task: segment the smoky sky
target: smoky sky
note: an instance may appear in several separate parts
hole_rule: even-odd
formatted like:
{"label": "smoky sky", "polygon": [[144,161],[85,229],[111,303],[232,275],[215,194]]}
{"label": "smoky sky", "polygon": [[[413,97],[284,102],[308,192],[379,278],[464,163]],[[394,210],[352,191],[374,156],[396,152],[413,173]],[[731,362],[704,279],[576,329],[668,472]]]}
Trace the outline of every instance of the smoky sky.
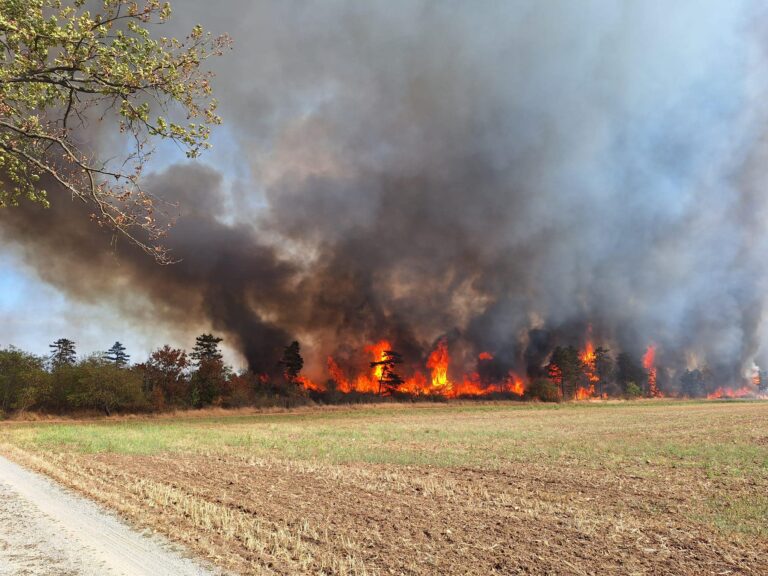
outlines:
{"label": "smoky sky", "polygon": [[709,365],[723,379],[736,380],[765,355],[763,317],[766,283],[765,119],[768,101],[765,12],[757,1],[661,1],[357,2],[209,1],[176,2],[171,32],[180,33],[195,23],[234,37],[234,51],[215,62],[215,87],[225,125],[214,137],[219,151],[203,163],[166,165],[146,177],[146,188],[179,204],[180,218],[167,243],[181,263],[163,268],[87,222],[87,210],[55,196],[50,211],[27,206],[0,214],[2,234],[46,280],[82,301],[108,301],[145,331],[158,321],[182,333],[206,326],[225,335],[254,368],[268,370],[282,347],[295,337],[303,343],[311,373],[321,375],[328,353],[351,359],[364,343],[387,337],[417,366],[439,338],[448,336],[460,367],[485,349],[519,368],[534,334],[547,334],[545,342],[580,345],[589,327],[598,343],[639,356],[649,343],[657,344],[659,361],[673,368]]}

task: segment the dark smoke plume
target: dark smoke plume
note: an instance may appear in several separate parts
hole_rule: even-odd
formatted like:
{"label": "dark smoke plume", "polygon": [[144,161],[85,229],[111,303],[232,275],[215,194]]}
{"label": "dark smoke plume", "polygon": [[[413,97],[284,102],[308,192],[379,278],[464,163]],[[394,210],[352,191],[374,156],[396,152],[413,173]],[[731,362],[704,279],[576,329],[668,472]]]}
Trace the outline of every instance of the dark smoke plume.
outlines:
{"label": "dark smoke plume", "polygon": [[187,331],[205,325],[224,333],[255,369],[270,370],[281,347],[298,337],[309,351],[311,371],[321,375],[327,353],[351,359],[365,343],[388,337],[412,364],[420,366],[434,343],[445,335],[466,368],[481,350],[489,350],[511,367],[542,363],[555,344],[581,344],[590,325],[595,341],[639,357],[650,342],[658,345],[659,363],[673,369],[709,365],[722,383],[740,381],[755,363],[764,364],[768,195],[764,191],[766,91],[765,12],[753,1],[498,2],[260,2],[233,0],[212,6],[203,0],[176,3],[179,30],[195,22],[235,37],[235,53],[218,63],[216,88],[227,127],[218,134],[217,167],[174,164],[150,176],[146,187],[180,204],[181,217],[168,242],[180,264],[162,268],[124,245],[113,251],[103,232],[87,224],[87,211],[58,198],[49,212],[31,206],[0,214],[2,233],[47,280],[83,300],[107,299],[147,326],[160,321]]}

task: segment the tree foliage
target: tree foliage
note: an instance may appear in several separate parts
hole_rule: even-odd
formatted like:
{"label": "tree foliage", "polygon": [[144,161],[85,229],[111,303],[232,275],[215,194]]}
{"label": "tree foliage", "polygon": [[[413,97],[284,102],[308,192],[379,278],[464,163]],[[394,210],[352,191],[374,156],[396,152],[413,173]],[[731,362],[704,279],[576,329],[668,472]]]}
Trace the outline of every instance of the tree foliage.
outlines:
{"label": "tree foliage", "polygon": [[76,360],[76,347],[74,341],[64,338],[60,338],[50,345],[48,346],[53,350],[50,358],[52,366],[55,368],[74,364]]}
{"label": "tree foliage", "polygon": [[222,355],[219,349],[219,345],[223,340],[222,338],[206,333],[197,337],[195,345],[191,354],[191,358],[199,365],[201,362],[215,360],[219,361],[222,359]]}
{"label": "tree foliage", "polygon": [[300,344],[296,341],[294,341],[285,348],[283,355],[279,363],[282,367],[286,380],[293,382],[296,380],[304,365],[304,361],[300,353]]}
{"label": "tree foliage", "polygon": [[552,354],[548,368],[548,372],[560,387],[562,398],[570,398],[575,392],[577,388],[583,384],[586,378],[584,372],[584,368],[578,350],[572,346],[565,347],[557,346]]}
{"label": "tree foliage", "polygon": [[610,354],[610,350],[604,347],[598,347],[595,351],[595,372],[598,379],[598,392],[601,396],[609,391],[610,384],[612,383],[614,376],[614,361]]}
{"label": "tree foliage", "polygon": [[143,374],[143,389],[149,397],[153,407],[161,411],[167,406],[181,406],[188,405],[188,371],[190,363],[186,352],[166,345],[152,352],[148,360],[137,367]]}
{"label": "tree foliage", "polygon": [[[220,123],[210,85],[210,74],[200,68],[206,59],[219,54],[230,45],[227,36],[213,37],[197,25],[185,39],[152,36],[151,30],[170,19],[171,6],[158,0],[102,0],[88,4],[83,0],[0,0],[0,206],[16,205],[22,197],[47,205],[49,197],[46,188],[50,183],[94,207],[93,218],[121,234],[164,263],[168,261],[167,251],[159,244],[168,226],[155,216],[155,199],[141,188],[139,180],[154,141],[165,139],[176,143],[192,158],[207,147],[211,126]],[[124,135],[128,153],[116,159],[103,158],[88,147],[82,134],[96,122]]]}
{"label": "tree foliage", "polygon": [[134,370],[125,370],[99,356],[94,356],[83,361],[77,368],[77,383],[76,390],[70,394],[69,401],[76,407],[96,409],[101,410],[107,415],[118,409],[135,411],[143,408],[145,404],[145,399],[142,393],[142,381],[141,374]]}
{"label": "tree foliage", "polygon": [[403,363],[401,354],[392,350],[387,350],[383,352],[381,360],[370,362],[371,368],[381,367],[379,375],[379,394],[385,393],[392,394],[396,392],[404,382],[403,378],[396,372],[396,366]]}
{"label": "tree foliage", "polygon": [[43,359],[14,348],[0,350],[0,413],[8,413],[12,411],[23,411],[30,408],[47,393],[49,382],[49,376],[44,368],[45,364]]}
{"label": "tree foliage", "polygon": [[691,370],[689,369],[684,372],[680,378],[681,391],[684,396],[695,397],[705,395],[707,390],[712,385],[712,375],[707,369],[701,370],[697,369]]}
{"label": "tree foliage", "polygon": [[117,340],[113,345],[105,354],[105,359],[106,359],[119,367],[125,367],[128,363],[130,359],[130,355],[127,354],[125,346]]}
{"label": "tree foliage", "polygon": [[616,377],[623,391],[627,393],[629,384],[633,383],[641,389],[645,386],[648,376],[641,364],[628,353],[622,352],[617,356],[616,371]]}

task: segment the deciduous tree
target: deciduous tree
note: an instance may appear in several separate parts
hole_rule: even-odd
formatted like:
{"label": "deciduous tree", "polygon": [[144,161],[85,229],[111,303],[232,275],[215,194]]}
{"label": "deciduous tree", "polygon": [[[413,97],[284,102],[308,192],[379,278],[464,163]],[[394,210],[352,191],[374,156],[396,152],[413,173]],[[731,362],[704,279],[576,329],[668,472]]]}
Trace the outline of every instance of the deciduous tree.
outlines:
{"label": "deciduous tree", "polygon": [[44,369],[44,360],[38,357],[12,347],[7,349],[0,350],[0,413],[7,413],[13,411],[23,411],[29,409],[46,395],[50,376]]}
{"label": "deciduous tree", "polygon": [[172,348],[167,345],[154,351],[146,362],[138,366],[143,374],[143,389],[155,408],[161,411],[166,405],[175,406],[183,406],[189,403],[189,379],[188,371],[190,364],[187,354],[184,350]]}
{"label": "deciduous tree", "polygon": [[[49,0],[0,0],[0,202],[0,206],[16,205],[22,197],[47,205],[50,199],[45,186],[52,184],[73,197],[93,205],[93,217],[165,263],[169,259],[160,242],[167,226],[156,218],[154,198],[140,187],[141,172],[156,140],[172,140],[194,158],[207,147],[211,126],[220,123],[210,85],[210,74],[200,67],[207,58],[221,54],[230,44],[228,37],[213,37],[196,25],[185,39],[152,35],[152,31],[171,17],[171,6],[158,0],[102,0],[98,2]],[[123,135],[125,154],[110,159],[86,147],[81,133],[98,122],[101,129]]]}
{"label": "deciduous tree", "polygon": [[72,405],[84,408],[90,408],[102,410],[107,415],[111,415],[113,411],[118,409],[133,410],[141,409],[144,405],[145,401],[142,391],[142,381],[140,373],[135,370],[125,370],[97,356],[83,360],[78,367],[78,378],[76,391],[72,393],[68,399]]}

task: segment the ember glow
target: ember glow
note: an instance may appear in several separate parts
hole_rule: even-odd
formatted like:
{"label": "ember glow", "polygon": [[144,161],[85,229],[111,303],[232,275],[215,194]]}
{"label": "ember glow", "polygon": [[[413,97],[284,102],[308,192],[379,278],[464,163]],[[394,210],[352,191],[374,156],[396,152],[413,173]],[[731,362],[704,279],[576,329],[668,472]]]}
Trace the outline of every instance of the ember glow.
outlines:
{"label": "ember glow", "polygon": [[755,397],[755,389],[746,386],[736,389],[727,387],[723,388],[723,387],[718,388],[713,392],[707,395],[707,399],[723,399],[738,398]]}
{"label": "ember glow", "polygon": [[599,376],[597,375],[596,362],[597,358],[592,340],[588,339],[584,349],[581,352],[579,357],[583,366],[583,370],[589,385],[577,388],[575,395],[575,400],[585,400],[596,396],[595,384],[599,382]]}
{"label": "ember glow", "polygon": [[525,387],[524,380],[513,372],[510,372],[507,379],[508,389],[509,392],[518,396],[522,397],[525,392]]}
{"label": "ember glow", "polygon": [[648,379],[648,388],[649,396],[654,397],[662,397],[663,395],[658,388],[657,381],[657,369],[655,364],[656,346],[654,345],[649,345],[643,357],[643,368],[647,371]]}
{"label": "ember glow", "polygon": [[438,345],[429,356],[427,363],[427,367],[431,372],[431,387],[434,392],[446,392],[450,394],[452,387],[448,377],[448,371],[450,360],[447,341],[444,339],[439,341]]}
{"label": "ember glow", "polygon": [[[477,352],[473,355],[476,365],[475,370],[461,371],[459,366],[454,366],[449,338],[440,338],[421,363],[407,363],[395,367],[402,380],[401,384],[382,391],[383,370],[381,365],[356,370],[341,365],[332,357],[327,358],[327,379],[333,382],[338,392],[383,395],[399,395],[412,397],[477,398],[496,396],[510,398],[527,398],[531,376],[511,369],[499,373],[496,354],[487,351]],[[554,385],[560,398],[573,400],[606,399],[612,396],[604,390],[606,383],[600,380],[599,363],[609,354],[607,348],[596,348],[591,336],[580,350],[570,347],[559,357],[570,366],[566,383],[563,370],[553,361],[538,368],[539,378],[544,378]],[[648,398],[664,398],[658,383],[657,346],[653,344],[647,346],[639,362],[645,377],[633,376],[633,383],[644,386]],[[742,386],[730,386],[710,387],[711,392],[703,394],[709,399],[728,398],[762,397],[760,371],[755,367],[752,377]],[[368,358],[365,366],[385,359],[392,346],[391,340],[382,340],[360,348],[359,359]],[[323,393],[327,387],[301,375],[297,380],[308,392]],[[691,379],[706,378],[707,372],[692,373]],[[671,396],[687,396],[687,391],[672,391]],[[613,391],[617,391],[614,371]]]}
{"label": "ember glow", "polygon": [[[216,16],[234,37],[237,57],[222,61],[215,78],[224,125],[210,162],[198,163],[170,156],[148,167],[141,186],[180,212],[165,242],[179,263],[162,268],[129,246],[112,246],[109,232],[87,224],[94,207],[55,201],[46,211],[28,203],[0,212],[2,247],[74,303],[105,311],[100,331],[119,324],[149,351],[159,335],[182,349],[202,327],[224,337],[226,361],[239,369],[280,379],[280,351],[294,339],[301,342],[307,390],[315,395],[332,381],[340,394],[378,394],[383,368],[370,369],[388,346],[402,355],[399,392],[413,396],[530,396],[545,382],[552,398],[582,399],[633,394],[700,397],[750,386],[751,365],[768,366],[764,249],[768,240],[768,197],[764,191],[766,142],[760,129],[768,112],[768,71],[762,26],[763,19],[743,2],[621,3],[595,11],[557,0],[557,10],[532,0],[513,3],[369,2],[308,3],[299,13],[284,2],[266,10],[259,1],[233,0],[217,4]],[[88,123],[83,140],[111,157],[123,145]],[[98,324],[90,314],[67,314],[75,341]],[[24,326],[31,301],[4,326]],[[550,363],[557,348],[568,349],[563,367]],[[609,350],[611,369],[602,374],[602,350]],[[211,2],[188,0],[185,4],[207,10]],[[659,26],[659,5],[670,15]]]}
{"label": "ember glow", "polygon": [[[446,398],[479,397],[500,394],[522,398],[526,389],[525,378],[510,370],[500,382],[483,382],[478,372],[474,371],[465,374],[459,379],[453,380],[450,375],[451,358],[448,341],[441,338],[428,356],[424,366],[424,370],[417,368],[405,375],[403,384],[398,388],[397,393],[413,396],[442,396]],[[382,366],[376,366],[365,372],[350,377],[333,357],[327,357],[327,372],[329,377],[335,384],[337,391],[344,393],[359,393],[380,394],[379,380],[382,376]],[[363,353],[375,362],[383,359],[387,350],[391,349],[390,341],[382,340],[374,344],[363,346]],[[326,387],[302,376],[296,380],[308,391],[322,392],[326,391]],[[493,361],[494,357],[490,352],[482,352],[477,355],[478,363]]]}

